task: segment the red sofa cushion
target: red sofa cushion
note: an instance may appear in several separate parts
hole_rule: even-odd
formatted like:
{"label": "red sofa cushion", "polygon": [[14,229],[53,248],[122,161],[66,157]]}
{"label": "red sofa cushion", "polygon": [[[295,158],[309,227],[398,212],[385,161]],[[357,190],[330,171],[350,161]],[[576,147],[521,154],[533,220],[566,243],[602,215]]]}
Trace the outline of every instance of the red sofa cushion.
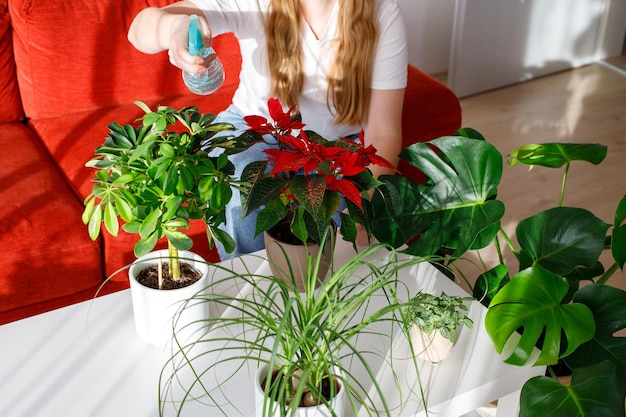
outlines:
{"label": "red sofa cushion", "polygon": [[0,92],[0,122],[12,122],[22,120],[24,116],[19,95],[16,75],[15,62],[13,58],[13,52],[10,19],[7,0],[0,0]]}
{"label": "red sofa cushion", "polygon": [[[441,136],[450,135],[460,128],[462,120],[459,100],[449,88],[429,75],[414,67],[409,66],[407,87],[405,93],[402,122],[403,141],[402,149],[416,142],[425,142]],[[419,182],[423,181],[425,178],[422,172],[404,161],[400,161],[398,168],[401,175],[408,177]]]}
{"label": "red sofa cushion", "polygon": [[46,302],[91,289],[91,296],[95,296],[95,290],[103,281],[102,270],[101,245],[89,239],[80,221],[82,206],[68,188],[39,142],[27,127],[19,123],[0,123],[0,148],[10,152],[13,157],[2,159],[2,203],[0,207],[0,252],[2,256],[0,276],[0,323],[5,322],[11,317],[10,311],[26,305]]}
{"label": "red sofa cushion", "polygon": [[[120,1],[116,0],[50,0],[42,1],[20,0],[9,0],[9,11],[12,19],[15,57],[24,110],[27,116],[34,119],[49,118],[71,113],[130,103],[138,99],[147,100],[189,93],[182,82],[180,70],[169,64],[167,53],[146,55],[132,47],[126,37],[131,21],[139,11],[148,6],[163,6],[175,0]],[[214,46],[226,67],[226,90],[238,84],[239,47],[233,48],[234,36],[228,35],[222,40],[216,38]]]}

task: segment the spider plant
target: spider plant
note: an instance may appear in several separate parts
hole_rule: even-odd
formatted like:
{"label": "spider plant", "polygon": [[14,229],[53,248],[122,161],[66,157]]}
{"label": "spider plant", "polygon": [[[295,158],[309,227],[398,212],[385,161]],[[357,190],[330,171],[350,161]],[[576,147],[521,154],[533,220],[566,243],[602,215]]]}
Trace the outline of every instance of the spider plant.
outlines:
{"label": "spider plant", "polygon": [[[398,253],[385,244],[374,244],[353,256],[342,265],[333,265],[325,280],[316,289],[317,273],[321,257],[309,257],[307,265],[308,277],[303,293],[295,290],[295,285],[256,269],[237,273],[220,264],[221,271],[214,276],[206,293],[194,297],[189,304],[208,303],[215,311],[205,323],[206,335],[187,345],[180,345],[163,371],[160,385],[161,413],[166,407],[172,388],[178,384],[185,369],[193,376],[185,387],[183,397],[189,399],[198,395],[205,396],[216,407],[221,409],[219,395],[221,384],[226,385],[241,368],[267,366],[275,371],[274,376],[266,379],[262,416],[292,416],[307,398],[329,408],[333,395],[345,388],[350,408],[355,412],[366,410],[368,415],[390,415],[393,407],[385,399],[386,386],[377,379],[378,371],[392,360],[393,340],[397,337],[408,338],[403,325],[405,312],[417,281],[406,283],[399,276],[399,271],[425,260],[417,257],[397,257]],[[360,348],[357,343],[366,336],[378,341],[376,347]],[[331,386],[329,398],[323,394],[322,385],[330,377],[340,384]],[[178,408],[178,414],[183,416],[184,400]],[[210,381],[218,381],[218,388],[210,388]],[[418,375],[417,360],[413,358],[414,372]],[[167,377],[172,367],[176,370],[173,376]],[[329,415],[337,415],[331,408]]]}

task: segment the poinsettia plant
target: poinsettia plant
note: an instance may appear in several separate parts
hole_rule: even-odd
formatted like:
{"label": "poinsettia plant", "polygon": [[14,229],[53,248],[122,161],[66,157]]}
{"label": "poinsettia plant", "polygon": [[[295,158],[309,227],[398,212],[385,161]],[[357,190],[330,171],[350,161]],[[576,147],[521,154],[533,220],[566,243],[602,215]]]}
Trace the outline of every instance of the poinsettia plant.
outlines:
{"label": "poinsettia plant", "polygon": [[362,130],[357,140],[343,138],[334,141],[328,140],[311,130],[306,130],[300,114],[292,107],[285,111],[279,100],[271,98],[267,101],[272,122],[262,116],[248,116],[243,119],[250,128],[238,139],[247,145],[263,142],[273,145],[264,151],[266,159],[255,161],[244,168],[240,181],[249,185],[242,190],[242,200],[244,215],[249,215],[258,209],[255,235],[271,229],[284,219],[288,219],[291,233],[304,244],[312,242],[319,243],[327,227],[331,225],[334,216],[339,213],[343,238],[354,243],[357,235],[356,224],[361,224],[369,237],[371,229],[367,214],[371,212],[368,193],[383,184],[372,175],[368,167],[373,164],[395,169],[393,165],[378,155],[372,145],[364,146]]}

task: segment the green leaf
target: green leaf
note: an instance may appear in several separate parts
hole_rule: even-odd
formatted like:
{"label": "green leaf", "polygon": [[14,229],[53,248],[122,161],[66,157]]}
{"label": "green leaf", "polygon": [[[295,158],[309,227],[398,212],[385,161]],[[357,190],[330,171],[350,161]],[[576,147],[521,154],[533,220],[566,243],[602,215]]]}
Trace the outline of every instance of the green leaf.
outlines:
{"label": "green leaf", "polygon": [[104,221],[106,228],[112,236],[117,237],[119,230],[119,224],[115,208],[111,202],[108,202],[105,207],[104,212]]}
{"label": "green leaf", "polygon": [[141,101],[135,101],[134,104],[136,105],[146,113],[150,113],[151,111],[151,110],[148,105]]}
{"label": "green leaf", "polygon": [[[246,215],[268,203],[271,200],[279,195],[286,184],[286,182],[278,178],[270,177],[264,177],[254,183],[249,191],[247,191],[247,198],[246,203],[243,208]],[[242,178],[242,181],[247,181]]]}
{"label": "green leaf", "polygon": [[521,221],[516,230],[516,234],[521,250],[534,262],[538,263],[546,269],[558,275],[568,275],[578,266],[594,267],[604,247],[606,235],[609,226],[586,209],[566,207],[557,207],[543,212]]}
{"label": "green leaf", "polygon": [[280,220],[284,218],[287,213],[287,209],[284,204],[279,198],[275,198],[267,203],[266,206],[257,213],[257,217],[255,229],[255,239],[260,234],[277,224]]}
{"label": "green leaf", "polygon": [[626,220],[626,195],[624,196],[623,196],[618,205],[618,207],[616,211],[615,218],[614,222],[615,226],[619,226],[623,224]]}
{"label": "green leaf", "polygon": [[473,291],[473,297],[484,305],[488,307],[493,298],[499,291],[502,287],[510,281],[509,276],[508,269],[504,264],[499,264],[490,270],[480,275],[476,281]]}
{"label": "green leaf", "polygon": [[612,234],[611,245],[611,250],[613,257],[620,269],[624,270],[624,265],[626,262],[626,224],[624,224],[626,217],[626,195],[621,200],[616,211],[615,218],[615,227]]}
{"label": "green leaf", "polygon": [[129,158],[128,162],[131,163],[143,157],[150,148],[156,143],[156,139],[154,137],[147,139],[138,146],[133,151]]}
{"label": "green leaf", "polygon": [[180,176],[185,191],[189,192],[193,191],[195,183],[194,177],[190,170],[187,166],[181,164],[180,169]]}
{"label": "green leaf", "polygon": [[151,235],[155,234],[158,225],[162,214],[161,210],[157,208],[151,211],[145,218],[140,227],[139,232],[141,238],[145,238]]}
{"label": "green leaf", "polygon": [[178,211],[182,205],[184,200],[179,195],[175,197],[168,198],[168,199],[165,203],[165,211],[161,217],[165,222],[175,217]]}
{"label": "green leaf", "polygon": [[626,329],[626,291],[618,288],[600,284],[592,284],[582,288],[574,295],[574,302],[583,304],[589,307],[593,314],[597,328],[592,340],[582,345],[565,360],[569,367],[579,367],[607,360],[612,361],[617,368],[622,383],[626,386],[626,337],[615,335],[621,330]]}
{"label": "green leaf", "polygon": [[520,399],[520,417],[625,417],[623,386],[618,383],[616,370],[612,362],[602,362],[590,367],[575,369],[572,374],[571,384],[567,387],[562,385],[557,381],[547,377],[534,377],[527,381],[522,389]]}
{"label": "green leaf", "polygon": [[626,261],[626,224],[618,227],[614,228],[612,236],[611,245],[611,250],[613,257],[620,269],[624,270],[624,265]]}
{"label": "green leaf", "polygon": [[130,139],[125,136],[126,132],[120,133],[113,131],[109,131],[108,135],[115,147],[123,149],[129,149],[133,147],[134,143],[130,141]]}
{"label": "green leaf", "polygon": [[162,143],[159,148],[159,151],[161,155],[167,158],[171,158],[172,159],[176,157],[176,152],[172,145],[171,145],[167,143]]}
{"label": "green leaf", "polygon": [[[379,194],[375,193],[372,200],[377,221],[373,226],[373,233],[379,241],[387,242],[396,247],[417,236],[421,236],[406,251],[417,256],[430,256],[442,248],[452,249],[455,256],[459,256],[469,249],[478,247],[489,242],[499,228],[499,222],[504,212],[504,206],[501,202],[494,200],[502,173],[502,157],[495,147],[485,141],[461,137],[447,136],[425,143],[416,143],[402,151],[400,157],[424,172],[428,179],[427,184],[419,184],[399,176],[387,176],[379,178],[390,187],[396,189],[402,209],[399,215],[389,212],[387,203],[383,201]],[[437,148],[440,152],[435,152],[428,144]]]}
{"label": "green leaf", "polygon": [[89,198],[85,204],[85,208],[82,215],[81,219],[84,224],[88,224],[93,214],[95,207],[95,203],[96,199],[93,195],[91,198]]}
{"label": "green leaf", "polygon": [[164,229],[164,233],[169,242],[176,248],[179,250],[189,250],[193,246],[193,242],[191,238],[181,231],[168,229]]}
{"label": "green leaf", "polygon": [[95,205],[93,213],[89,219],[88,228],[88,233],[91,239],[94,241],[96,240],[100,233],[100,230],[102,218],[102,213],[101,204]]}
{"label": "green leaf", "polygon": [[149,235],[144,238],[142,238],[135,244],[134,249],[134,255],[138,258],[149,253],[155,247],[159,237],[156,232]]}
{"label": "green leaf", "polygon": [[129,173],[121,175],[113,181],[113,184],[117,186],[125,185],[131,183],[132,183],[135,178],[135,175]]}
{"label": "green leaf", "polygon": [[179,179],[178,170],[176,165],[171,165],[166,174],[164,180],[163,189],[165,194],[169,194],[170,195],[175,193],[178,183]]}
{"label": "green leaf", "polygon": [[[215,227],[209,228],[210,232],[222,245],[224,249],[227,253],[231,253],[235,248],[236,245],[234,239],[226,232],[219,228]],[[208,240],[211,242],[211,239]]]}
{"label": "green leaf", "polygon": [[142,223],[138,220],[134,220],[129,223],[123,224],[122,229],[128,233],[139,233],[140,228]]}
{"label": "green leaf", "polygon": [[[541,353],[534,365],[555,364],[559,358],[567,356],[579,346],[592,338],[595,330],[594,318],[589,308],[582,304],[560,304],[568,291],[568,284],[560,277],[538,266],[533,266],[517,273],[494,297],[485,318],[486,329],[493,341],[497,351],[502,353],[511,336],[520,329],[522,338],[516,344],[512,352],[505,352],[506,362],[522,366],[528,362],[533,349],[543,335]],[[562,333],[566,342],[561,346]]]}
{"label": "green leaf", "polygon": [[305,208],[299,206],[296,210],[293,217],[290,227],[290,229],[295,236],[301,241],[306,244],[308,240],[308,233],[304,219]]}
{"label": "green leaf", "polygon": [[519,163],[531,166],[541,166],[551,168],[558,168],[573,161],[586,161],[596,165],[600,164],[606,156],[607,152],[607,147],[599,144],[577,143],[549,143],[545,144],[531,144],[525,145],[517,149],[510,154],[511,159],[508,165],[513,166]]}
{"label": "green leaf", "polygon": [[131,222],[134,218],[133,209],[131,205],[121,196],[115,194],[114,199],[116,208],[121,218],[126,222]]}
{"label": "green leaf", "polygon": [[355,221],[349,214],[345,213],[340,213],[341,223],[341,233],[344,240],[351,242],[355,242],[358,234]]}
{"label": "green leaf", "polygon": [[454,136],[461,136],[466,138],[482,140],[485,140],[484,136],[478,131],[472,128],[461,128],[455,132]]}

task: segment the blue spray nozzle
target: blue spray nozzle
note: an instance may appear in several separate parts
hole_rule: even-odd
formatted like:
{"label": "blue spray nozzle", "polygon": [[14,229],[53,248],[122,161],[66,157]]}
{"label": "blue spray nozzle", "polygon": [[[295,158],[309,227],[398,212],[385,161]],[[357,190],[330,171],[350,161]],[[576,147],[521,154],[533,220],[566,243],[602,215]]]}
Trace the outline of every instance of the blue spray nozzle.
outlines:
{"label": "blue spray nozzle", "polygon": [[204,46],[203,47],[202,37],[198,23],[198,16],[194,14],[190,18],[188,36],[188,51],[190,55],[195,56],[199,55]]}

